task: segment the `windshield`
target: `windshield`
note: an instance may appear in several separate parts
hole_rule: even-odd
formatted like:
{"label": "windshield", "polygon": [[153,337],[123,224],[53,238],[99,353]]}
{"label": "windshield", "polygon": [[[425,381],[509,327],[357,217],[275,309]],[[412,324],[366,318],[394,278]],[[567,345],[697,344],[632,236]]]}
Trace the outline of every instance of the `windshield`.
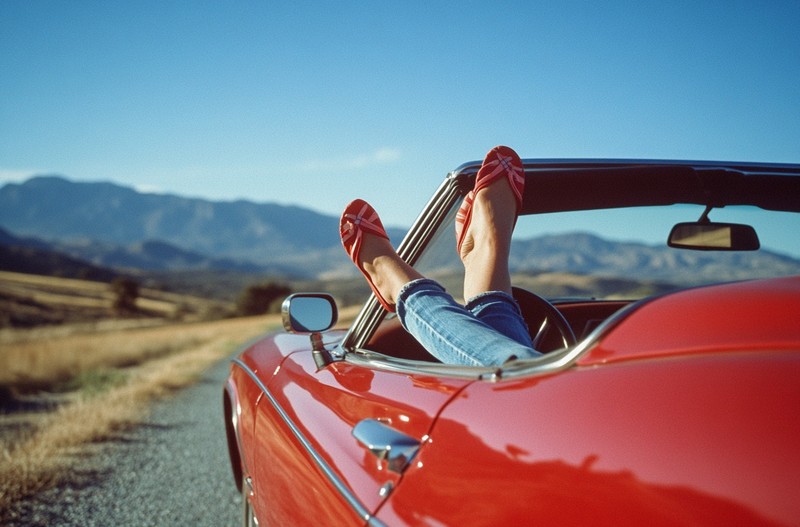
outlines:
{"label": "windshield", "polygon": [[[794,233],[800,232],[800,214],[768,211],[755,207],[728,207],[712,210],[709,215],[711,221],[748,224],[754,227],[761,241],[761,250],[741,252],[700,251],[668,248],[666,241],[672,226],[677,222],[697,221],[705,209],[695,205],[676,205],[668,207],[648,207],[540,214],[520,217],[515,232],[510,262],[513,284],[555,300],[562,298],[634,299],[686,287],[720,282],[800,274],[800,242]],[[441,282],[452,295],[462,301],[463,268],[455,251],[454,220],[457,202],[415,266],[422,273]]]}

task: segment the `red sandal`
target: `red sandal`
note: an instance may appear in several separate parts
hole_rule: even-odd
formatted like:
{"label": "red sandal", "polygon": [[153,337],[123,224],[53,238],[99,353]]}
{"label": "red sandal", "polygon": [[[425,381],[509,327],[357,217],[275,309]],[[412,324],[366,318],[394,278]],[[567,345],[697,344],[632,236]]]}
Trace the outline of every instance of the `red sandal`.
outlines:
{"label": "red sandal", "polygon": [[389,312],[395,312],[395,306],[388,303],[381,295],[359,261],[364,232],[384,238],[389,239],[378,215],[374,208],[362,199],[356,199],[346,206],[340,220],[340,236],[344,247],[350,257],[365,277],[370,287],[381,305]]}
{"label": "red sandal", "polygon": [[457,249],[459,253],[471,220],[472,207],[475,197],[480,190],[487,187],[502,177],[506,177],[515,196],[517,213],[519,213],[522,201],[522,196],[525,184],[524,171],[521,160],[514,150],[505,146],[495,146],[486,156],[476,177],[474,189],[466,195],[458,211],[455,224],[457,243]]}

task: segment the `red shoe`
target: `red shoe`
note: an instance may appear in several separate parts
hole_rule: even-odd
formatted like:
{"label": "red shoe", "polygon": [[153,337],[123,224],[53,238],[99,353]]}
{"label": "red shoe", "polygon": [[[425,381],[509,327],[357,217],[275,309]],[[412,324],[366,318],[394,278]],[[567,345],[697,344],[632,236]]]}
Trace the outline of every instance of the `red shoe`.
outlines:
{"label": "red shoe", "polygon": [[388,303],[381,295],[360,263],[360,251],[363,238],[365,232],[384,238],[389,239],[378,215],[374,208],[362,199],[355,199],[345,209],[340,220],[340,236],[344,247],[350,257],[365,277],[374,294],[382,306],[389,312],[395,312],[395,306]]}
{"label": "red shoe", "polygon": [[502,177],[506,177],[515,196],[517,214],[519,213],[525,184],[524,171],[521,160],[514,150],[505,146],[496,146],[486,156],[476,177],[474,189],[466,195],[457,213],[455,226],[457,241],[457,249],[459,253],[471,220],[472,207],[475,197],[479,191],[495,182]]}

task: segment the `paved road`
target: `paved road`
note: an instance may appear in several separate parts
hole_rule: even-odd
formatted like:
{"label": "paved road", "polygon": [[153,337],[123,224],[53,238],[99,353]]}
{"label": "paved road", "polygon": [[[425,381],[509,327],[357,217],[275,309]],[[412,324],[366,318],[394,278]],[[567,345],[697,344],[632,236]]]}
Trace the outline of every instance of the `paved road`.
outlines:
{"label": "paved road", "polygon": [[157,404],[142,426],[122,434],[113,441],[99,445],[97,453],[83,463],[89,467],[79,469],[77,482],[52,489],[23,504],[15,511],[18,519],[8,526],[133,526],[137,527],[182,525],[223,527],[240,525],[241,500],[234,486],[228,461],[222,417],[222,385],[228,370],[228,361],[224,360],[206,372],[200,382]]}

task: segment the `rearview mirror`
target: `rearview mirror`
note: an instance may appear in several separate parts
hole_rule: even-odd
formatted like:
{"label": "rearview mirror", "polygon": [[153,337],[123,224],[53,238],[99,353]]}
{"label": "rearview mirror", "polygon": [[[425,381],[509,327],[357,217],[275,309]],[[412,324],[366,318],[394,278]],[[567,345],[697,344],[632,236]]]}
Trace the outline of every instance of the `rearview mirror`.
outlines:
{"label": "rearview mirror", "polygon": [[338,313],[335,301],[328,293],[297,293],[286,298],[282,305],[282,318],[284,329],[292,333],[316,333],[328,330],[337,322]]}
{"label": "rearview mirror", "polygon": [[669,235],[668,246],[673,248],[714,251],[753,251],[760,249],[760,242],[755,231],[751,226],[742,224],[702,222],[680,223],[675,225]]}

